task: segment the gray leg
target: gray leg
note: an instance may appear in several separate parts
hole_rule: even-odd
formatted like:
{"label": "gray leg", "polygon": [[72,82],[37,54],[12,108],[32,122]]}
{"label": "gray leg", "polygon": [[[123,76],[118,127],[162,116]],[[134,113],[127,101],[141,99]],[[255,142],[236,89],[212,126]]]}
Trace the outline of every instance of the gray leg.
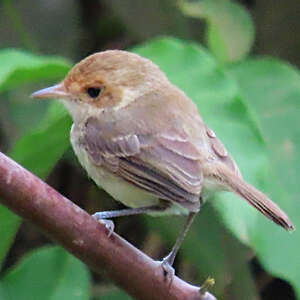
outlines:
{"label": "gray leg", "polygon": [[[114,225],[112,221],[106,219],[113,218],[123,216],[135,215],[145,213],[164,211],[168,207],[165,205],[156,205],[154,206],[144,207],[119,210],[99,212],[96,213],[92,216],[97,220],[104,222],[111,232],[113,232]],[[177,253],[191,225],[196,215],[196,212],[190,212],[184,225],[182,230],[179,235],[171,251],[162,261],[162,269],[163,267],[165,277],[169,278],[171,283],[174,275],[174,270],[172,267]]]}
{"label": "gray leg", "polygon": [[119,210],[108,211],[100,212],[93,214],[93,217],[98,220],[100,220],[118,217],[123,216],[135,215],[145,213],[155,212],[162,211],[166,209],[166,207],[164,206],[155,205],[155,206],[144,207],[127,209]]}
{"label": "gray leg", "polygon": [[170,278],[171,280],[174,275],[174,270],[172,267],[173,264],[177,253],[189,229],[197,213],[193,212],[190,212],[185,223],[183,228],[178,237],[171,251],[162,261],[162,265],[164,272],[165,276]]}
{"label": "gray leg", "polygon": [[156,212],[165,210],[168,207],[165,205],[155,205],[153,206],[127,209],[110,211],[98,212],[94,214],[93,215],[94,218],[100,222],[105,223],[105,225],[109,231],[108,237],[109,236],[113,233],[114,229],[114,221],[110,220],[107,219],[123,216],[135,215],[145,213]]}

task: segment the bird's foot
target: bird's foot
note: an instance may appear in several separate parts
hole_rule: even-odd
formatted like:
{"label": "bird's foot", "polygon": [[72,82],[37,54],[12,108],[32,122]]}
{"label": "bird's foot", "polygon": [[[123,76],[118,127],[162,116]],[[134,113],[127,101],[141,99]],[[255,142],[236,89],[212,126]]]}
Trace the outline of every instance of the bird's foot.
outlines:
{"label": "bird's foot", "polygon": [[167,255],[161,262],[161,267],[163,271],[163,274],[165,282],[170,286],[172,284],[175,274],[175,270],[172,266],[172,262],[170,262],[170,255]]}
{"label": "bird's foot", "polygon": [[109,232],[108,235],[109,238],[114,231],[114,222],[111,220],[107,219],[103,219],[99,218],[99,216],[96,212],[95,214],[91,216],[96,219],[98,221],[104,224],[105,224],[105,225]]}

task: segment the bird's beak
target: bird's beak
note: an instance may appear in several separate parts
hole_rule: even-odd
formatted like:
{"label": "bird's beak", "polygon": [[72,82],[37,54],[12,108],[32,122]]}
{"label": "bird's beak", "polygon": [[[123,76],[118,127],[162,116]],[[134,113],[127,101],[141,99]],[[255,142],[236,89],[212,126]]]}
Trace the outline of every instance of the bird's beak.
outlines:
{"label": "bird's beak", "polygon": [[40,99],[47,98],[68,98],[69,96],[69,95],[65,88],[63,83],[59,83],[59,84],[46,88],[39,90],[30,95],[32,96],[30,97],[37,98],[42,98]]}

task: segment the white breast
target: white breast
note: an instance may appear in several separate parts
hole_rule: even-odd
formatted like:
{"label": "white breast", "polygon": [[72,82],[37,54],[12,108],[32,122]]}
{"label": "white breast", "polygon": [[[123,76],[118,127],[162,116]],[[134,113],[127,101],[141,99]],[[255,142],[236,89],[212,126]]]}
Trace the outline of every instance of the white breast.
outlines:
{"label": "white breast", "polygon": [[[115,199],[121,202],[125,205],[132,208],[139,207],[144,207],[158,204],[159,200],[156,196],[141,189],[131,184],[109,172],[100,166],[95,165],[90,158],[88,153],[83,147],[78,145],[78,131],[74,131],[74,124],[71,131],[71,143],[73,147],[75,153],[79,160],[81,164],[87,172],[90,178],[100,187],[101,187]],[[155,215],[168,214],[185,214],[188,212],[183,208],[182,208],[177,205],[173,205],[170,209],[162,213],[154,213]]]}

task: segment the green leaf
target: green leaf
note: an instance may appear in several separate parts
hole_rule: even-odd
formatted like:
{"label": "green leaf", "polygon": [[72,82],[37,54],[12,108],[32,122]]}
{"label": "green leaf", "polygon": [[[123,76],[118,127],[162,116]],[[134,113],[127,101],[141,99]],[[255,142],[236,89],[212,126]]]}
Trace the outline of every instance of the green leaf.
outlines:
{"label": "green leaf", "polygon": [[129,300],[133,299],[123,291],[115,288],[113,289],[111,291],[111,289],[105,292],[101,293],[101,297],[96,298],[99,300]]}
{"label": "green leaf", "polygon": [[84,300],[88,300],[90,295],[90,278],[89,273],[84,264],[61,248],[57,247],[46,247],[33,252],[22,260],[20,264],[11,270],[4,276],[0,282],[0,293],[6,297],[0,299],[14,300],[18,299],[27,300],[38,300],[42,299],[47,300],[72,300],[76,299]]}
{"label": "green leaf", "polygon": [[235,82],[229,78],[226,74],[219,69],[215,60],[204,48],[193,43],[188,43],[172,38],[165,38],[163,39],[157,39],[133,49],[136,53],[149,58],[161,67],[161,68],[167,75],[171,82],[184,90],[186,94],[198,104],[200,112],[204,115],[203,111],[208,114],[215,112],[227,104],[230,104],[232,100],[237,94],[238,89]]}
{"label": "green leaf", "polygon": [[[5,207],[0,205],[0,234],[1,238],[0,249],[0,263],[3,261],[9,249],[11,244],[13,243],[14,237],[18,229],[20,221],[20,218]],[[1,296],[0,299],[2,299]]]}
{"label": "green leaf", "polygon": [[[240,98],[236,98],[233,102],[230,107],[231,112],[228,113],[226,120],[220,113],[212,126],[216,132],[222,133],[222,139],[237,163],[242,173],[245,180],[257,187],[263,188],[266,184],[267,172],[269,168],[269,161],[263,140],[253,119],[252,114]],[[249,245],[253,235],[255,234],[257,228],[256,223],[262,219],[263,224],[268,224],[270,221],[265,218],[246,202],[242,200],[232,193],[218,193],[215,197],[213,204],[221,213],[221,216],[226,224],[237,237],[243,242]],[[223,127],[226,123],[226,128]]]}
{"label": "green leaf", "polygon": [[36,82],[41,81],[45,79],[58,79],[63,77],[69,69],[70,63],[66,60],[62,58],[56,57],[34,55],[30,53],[24,51],[13,49],[5,49],[0,51],[0,58],[1,64],[0,69],[1,73],[0,82],[0,92],[14,88],[17,88],[18,85],[31,82]]}
{"label": "green leaf", "polygon": [[[270,195],[289,215],[296,227],[300,228],[299,176],[300,172],[300,129],[298,125],[300,112],[300,78],[299,71],[284,63],[274,59],[252,59],[230,67],[230,75],[236,79],[242,97],[246,100],[249,107],[257,117],[257,122],[269,150],[271,163],[268,175],[267,187]],[[269,223],[264,225],[259,218],[254,231],[250,244],[255,248],[260,259],[266,269],[276,275],[291,281],[300,296],[300,266],[299,253],[300,235],[299,231],[289,234]]]}
{"label": "green leaf", "polygon": [[[38,176],[45,178],[58,160],[69,146],[68,133],[71,124],[70,119],[59,104],[54,104],[50,109],[49,113],[37,129],[33,129],[30,133],[18,141],[13,150],[9,155]],[[61,79],[63,75],[67,72],[70,66],[66,60],[59,58],[40,56],[27,53],[23,51],[12,49],[0,50],[0,62],[1,60],[0,71],[1,75],[0,80],[0,92],[6,91],[13,88],[15,89],[22,84],[27,82],[40,81],[47,79]],[[21,220],[4,207],[0,205],[0,227],[1,232],[0,255],[0,264],[1,264],[13,240]]]}
{"label": "green leaf", "polygon": [[[50,107],[48,114],[45,119],[41,122],[40,126],[31,133],[28,134],[18,141],[10,155],[11,157],[23,166],[41,178],[45,178],[63,154],[68,148],[70,144],[69,139],[69,133],[71,124],[71,120],[61,104],[57,103],[53,103]],[[3,231],[2,240],[0,244],[0,262],[2,262],[13,240],[21,220],[4,207],[0,205],[0,214],[2,217],[0,220],[0,232]]]}
{"label": "green leaf", "polygon": [[207,28],[206,35],[209,48],[218,59],[223,62],[229,62],[239,60],[246,56],[249,52],[254,41],[254,26],[250,14],[239,4],[234,2],[222,0],[200,0],[196,1],[180,0],[179,5],[183,13],[189,16],[197,18],[205,19],[207,23]]}
{"label": "green leaf", "polygon": [[50,107],[46,117],[33,132],[28,134],[23,138],[18,141],[10,155],[11,157],[23,166],[38,176],[44,178],[47,176],[58,160],[70,145],[69,138],[69,134],[72,121],[62,104],[55,102]]}

